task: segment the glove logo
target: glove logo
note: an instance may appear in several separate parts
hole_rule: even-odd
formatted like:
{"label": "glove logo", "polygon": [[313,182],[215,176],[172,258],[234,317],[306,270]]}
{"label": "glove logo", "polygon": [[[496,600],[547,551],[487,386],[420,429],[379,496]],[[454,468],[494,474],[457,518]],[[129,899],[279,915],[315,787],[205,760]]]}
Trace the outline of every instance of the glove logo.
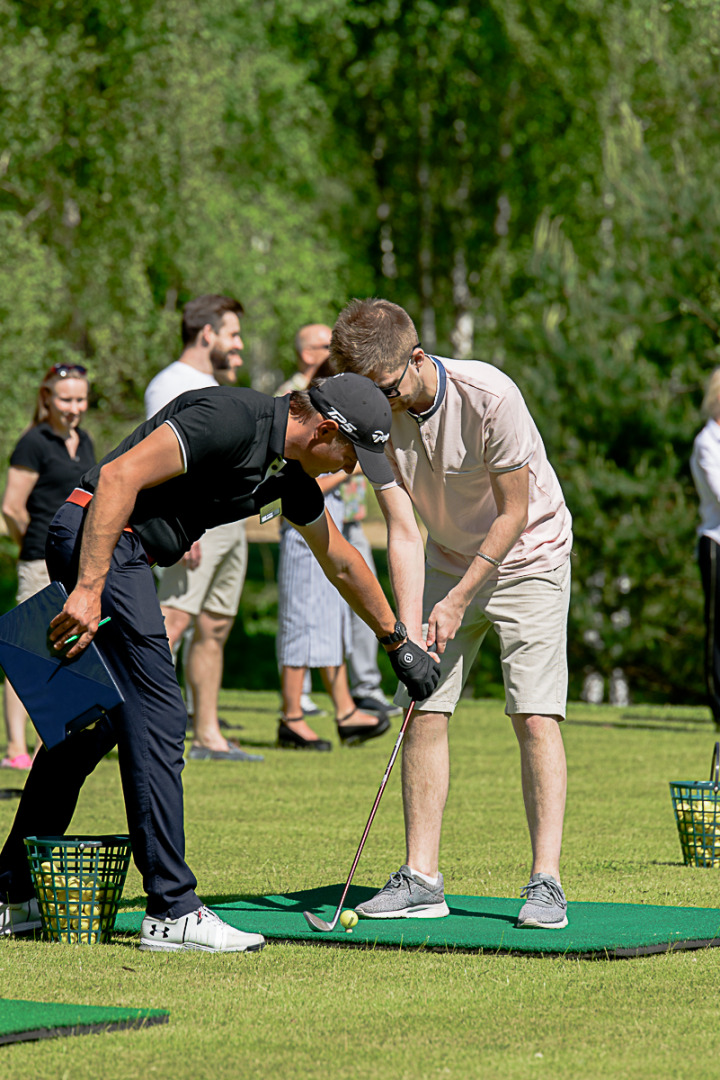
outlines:
{"label": "glove logo", "polygon": [[404,662],[407,664],[413,663],[414,657],[412,653],[406,652],[403,657]]}

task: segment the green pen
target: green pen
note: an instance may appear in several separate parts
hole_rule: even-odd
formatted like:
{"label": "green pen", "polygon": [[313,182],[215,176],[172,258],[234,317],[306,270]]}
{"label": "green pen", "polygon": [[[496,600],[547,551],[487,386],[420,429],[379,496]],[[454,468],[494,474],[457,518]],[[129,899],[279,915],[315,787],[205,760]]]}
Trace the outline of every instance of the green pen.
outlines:
{"label": "green pen", "polygon": [[[71,644],[78,640],[81,635],[72,635],[64,644],[66,646]],[[98,629],[102,626],[111,621],[111,617],[108,616],[100,621],[98,625]]]}

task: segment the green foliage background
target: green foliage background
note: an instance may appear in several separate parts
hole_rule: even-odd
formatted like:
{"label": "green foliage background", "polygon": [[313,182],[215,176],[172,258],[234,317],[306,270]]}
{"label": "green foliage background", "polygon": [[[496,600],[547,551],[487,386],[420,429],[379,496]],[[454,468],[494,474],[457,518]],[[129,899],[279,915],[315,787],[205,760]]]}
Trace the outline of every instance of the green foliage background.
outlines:
{"label": "green foliage background", "polygon": [[[635,700],[702,701],[702,604],[693,551],[697,506],[687,467],[704,381],[718,361],[720,208],[714,191],[720,155],[716,94],[720,51],[720,6],[713,0],[490,0],[486,3],[415,0],[60,0],[55,5],[0,0],[0,373],[0,448],[5,458],[29,418],[38,378],[59,357],[80,357],[91,366],[94,398],[88,425],[104,452],[140,419],[143,387],[178,351],[178,309],[195,293],[226,290],[244,301],[247,378],[260,389],[271,389],[292,366],[291,338],[300,323],[333,316],[351,295],[385,295],[409,308],[429,352],[482,358],[502,367],[519,383],[543,434],[576,521],[570,660],[575,696],[586,672],[625,669]],[[498,680],[494,661],[476,668],[475,691],[486,694]]]}

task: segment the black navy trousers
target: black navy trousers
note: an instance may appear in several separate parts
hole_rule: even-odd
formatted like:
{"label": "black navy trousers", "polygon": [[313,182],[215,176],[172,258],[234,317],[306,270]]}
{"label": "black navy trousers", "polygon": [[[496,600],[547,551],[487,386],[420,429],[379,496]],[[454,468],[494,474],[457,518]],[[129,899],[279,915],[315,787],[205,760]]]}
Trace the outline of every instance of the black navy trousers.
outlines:
{"label": "black navy trousers", "polygon": [[[102,617],[112,617],[95,638],[125,700],[93,728],[72,736],[51,750],[42,748],[27,779],[12,829],[0,856],[0,895],[13,902],[24,902],[34,894],[22,838],[32,835],[63,835],[69,827],[83,782],[106,753],[117,744],[125,805],[134,858],[148,897],[147,912],[159,918],[177,918],[201,906],[195,891],[197,881],[184,860],[183,790],[181,776],[187,715],[174,668],[150,565],[137,535],[124,531],[116,547],[102,597]],[[48,535],[46,557],[51,579],[61,581],[70,593],[76,582],[85,510],[66,502],[53,519]]]}
{"label": "black navy trousers", "polygon": [[705,599],[705,622],[706,630],[705,653],[705,671],[708,703],[711,709],[716,727],[720,730],[720,549],[717,543],[708,536],[704,535],[700,537],[698,548],[698,559]]}

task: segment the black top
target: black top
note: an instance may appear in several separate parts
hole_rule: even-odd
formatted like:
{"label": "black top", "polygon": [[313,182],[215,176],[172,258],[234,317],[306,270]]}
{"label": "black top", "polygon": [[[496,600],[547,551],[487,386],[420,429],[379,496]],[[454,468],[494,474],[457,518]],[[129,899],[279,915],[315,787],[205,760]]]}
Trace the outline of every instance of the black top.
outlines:
{"label": "black top", "polygon": [[208,528],[257,514],[266,505],[281,498],[283,515],[296,525],[307,525],[324,514],[324,499],[319,485],[294,461],[283,460],[290,397],[274,398],[246,388],[214,387],[182,393],[140,426],[100,463],[84,475],[79,486],[94,493],[101,466],[133,447],[166,421],[178,437],[186,465],[186,473],[139,493],[129,522],[160,566],[173,565]]}
{"label": "black top", "polygon": [[28,469],[38,473],[38,479],[27,500],[27,508],[30,519],[20,552],[20,558],[24,560],[44,559],[47,531],[56,512],[71,492],[79,484],[81,476],[96,462],[91,438],[82,429],[78,429],[79,441],[77,454],[73,459],[68,453],[64,439],[54,431],[48,423],[42,423],[33,427],[21,437],[11,455],[10,462],[11,466]]}

